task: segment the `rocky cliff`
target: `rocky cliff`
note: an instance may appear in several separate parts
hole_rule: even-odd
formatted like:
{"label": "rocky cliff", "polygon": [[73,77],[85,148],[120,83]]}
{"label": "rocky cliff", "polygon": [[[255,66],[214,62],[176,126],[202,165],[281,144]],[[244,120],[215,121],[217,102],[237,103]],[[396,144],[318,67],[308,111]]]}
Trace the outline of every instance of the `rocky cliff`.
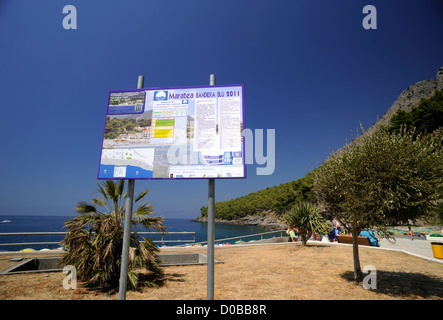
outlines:
{"label": "rocky cliff", "polygon": [[[364,134],[369,134],[378,130],[381,126],[385,126],[389,125],[390,119],[398,110],[402,110],[408,112],[415,106],[418,104],[421,98],[430,98],[436,89],[443,90],[443,67],[440,67],[437,72],[435,79],[424,80],[416,83],[410,86],[402,92],[391,106],[384,114],[384,115],[375,122],[373,126],[368,129]],[[358,141],[358,136],[354,141],[337,150],[337,154],[339,155],[346,151],[354,143]]]}
{"label": "rocky cliff", "polygon": [[[258,215],[251,215],[238,219],[231,220],[215,219],[215,222],[221,224],[244,225],[252,225],[261,227],[265,227],[271,229],[286,229],[287,225],[284,220],[273,213],[269,212],[270,213]],[[207,223],[207,217],[201,217],[201,216],[196,219],[191,221]]]}

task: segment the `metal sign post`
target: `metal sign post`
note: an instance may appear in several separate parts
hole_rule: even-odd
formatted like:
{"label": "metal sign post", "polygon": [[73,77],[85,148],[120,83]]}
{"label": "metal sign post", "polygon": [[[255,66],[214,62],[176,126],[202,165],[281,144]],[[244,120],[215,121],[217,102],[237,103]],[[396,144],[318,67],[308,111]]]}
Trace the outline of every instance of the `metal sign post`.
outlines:
{"label": "metal sign post", "polygon": [[[215,203],[215,179],[211,178],[208,181],[208,215],[207,244],[208,242],[207,249],[207,300],[214,300],[214,253],[215,231],[214,221]],[[215,74],[210,74],[210,85],[216,85],[216,79]]]}
{"label": "metal sign post", "polygon": [[[129,179],[128,182],[126,202],[125,209],[126,209],[125,214],[124,229],[123,244],[121,260],[121,268],[119,286],[119,300],[125,300],[126,298],[128,271],[129,250],[130,246],[130,238],[132,222],[132,214],[134,198],[134,191],[135,179]],[[138,80],[138,84],[137,88],[142,89],[144,85],[144,77],[139,75]]]}

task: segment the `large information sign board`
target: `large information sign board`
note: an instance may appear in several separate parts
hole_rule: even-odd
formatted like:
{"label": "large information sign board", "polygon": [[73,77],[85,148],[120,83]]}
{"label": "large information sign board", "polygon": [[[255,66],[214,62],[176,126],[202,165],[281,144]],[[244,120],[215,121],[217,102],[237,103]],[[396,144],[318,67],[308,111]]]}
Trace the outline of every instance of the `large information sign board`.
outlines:
{"label": "large information sign board", "polygon": [[110,90],[98,174],[98,179],[182,179],[205,178],[246,178],[246,168],[244,156],[244,143],[241,132],[244,128],[244,85],[218,85],[214,86],[119,90]]}

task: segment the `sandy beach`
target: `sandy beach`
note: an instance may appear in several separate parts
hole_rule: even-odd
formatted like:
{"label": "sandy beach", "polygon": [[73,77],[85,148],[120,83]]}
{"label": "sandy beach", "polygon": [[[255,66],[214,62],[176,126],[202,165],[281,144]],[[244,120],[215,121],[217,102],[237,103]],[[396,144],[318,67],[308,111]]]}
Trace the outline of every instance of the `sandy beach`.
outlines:
{"label": "sandy beach", "polygon": [[[330,245],[311,243],[305,248],[299,243],[280,243],[278,244],[215,247],[215,258],[224,262],[215,265],[215,300],[327,300],[332,299],[347,300],[443,300],[443,264],[409,255],[402,252],[381,250],[360,246],[360,260],[362,267],[370,265],[376,267],[377,289],[364,289],[362,284],[355,284],[353,280],[352,246]],[[86,289],[80,281],[76,290],[65,290],[62,285],[64,274],[60,272],[6,275],[0,275],[0,300],[118,300],[118,293],[101,292]],[[127,300],[206,300],[206,264],[193,266],[176,266],[164,267],[165,277],[163,284],[157,288],[144,288],[139,291],[128,291]],[[206,253],[206,247],[174,248],[161,248],[164,253],[181,252],[199,252]],[[0,255],[0,271],[16,263],[10,261],[11,255]]]}

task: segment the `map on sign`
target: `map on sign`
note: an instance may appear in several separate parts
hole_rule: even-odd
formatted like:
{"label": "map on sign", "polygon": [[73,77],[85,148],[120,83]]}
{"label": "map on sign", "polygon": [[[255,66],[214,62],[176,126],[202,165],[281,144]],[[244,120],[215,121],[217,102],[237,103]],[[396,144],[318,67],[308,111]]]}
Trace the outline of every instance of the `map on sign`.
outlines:
{"label": "map on sign", "polygon": [[246,178],[246,170],[242,132],[244,125],[244,85],[230,85],[228,86],[215,86],[122,90],[110,90],[98,174],[98,179],[173,179],[212,178]]}

